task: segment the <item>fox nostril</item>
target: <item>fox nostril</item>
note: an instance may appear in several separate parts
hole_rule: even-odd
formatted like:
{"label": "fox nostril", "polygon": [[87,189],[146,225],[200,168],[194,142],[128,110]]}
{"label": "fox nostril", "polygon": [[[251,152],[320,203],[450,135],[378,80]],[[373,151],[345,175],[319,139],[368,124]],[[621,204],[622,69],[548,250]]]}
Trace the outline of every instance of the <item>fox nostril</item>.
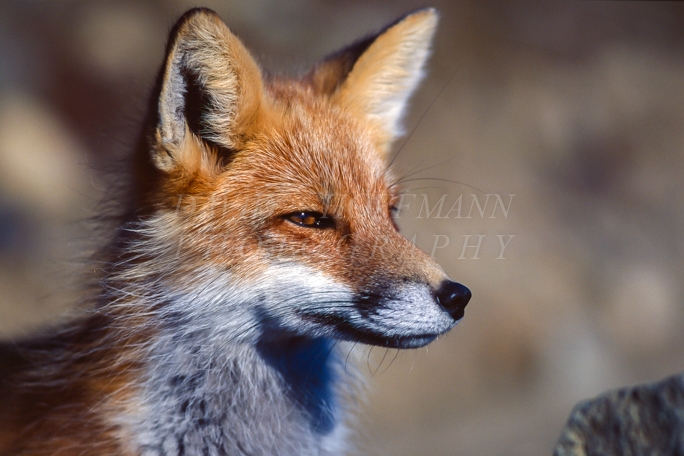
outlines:
{"label": "fox nostril", "polygon": [[438,303],[456,320],[461,319],[464,315],[464,310],[472,295],[468,288],[456,282],[450,281],[444,281],[436,292],[435,297]]}

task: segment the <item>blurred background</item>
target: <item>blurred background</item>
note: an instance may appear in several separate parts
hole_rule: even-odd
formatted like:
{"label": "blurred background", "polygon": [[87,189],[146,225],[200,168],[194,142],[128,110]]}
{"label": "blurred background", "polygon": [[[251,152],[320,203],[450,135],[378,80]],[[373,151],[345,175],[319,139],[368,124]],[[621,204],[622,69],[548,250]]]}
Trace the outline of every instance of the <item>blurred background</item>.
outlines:
{"label": "blurred background", "polygon": [[[427,348],[406,352],[362,348],[363,369],[373,377],[359,419],[359,455],[548,455],[574,403],[610,388],[657,379],[684,369],[684,22],[684,5],[673,2],[457,2],[434,0],[442,15],[427,78],[413,100],[396,163],[408,191],[399,223],[409,238],[437,258],[452,278],[470,287],[474,295],[464,320],[452,332]],[[0,3],[0,338],[17,336],[53,320],[75,301],[80,256],[91,239],[83,220],[91,216],[104,187],[96,171],[128,150],[137,133],[146,98],[164,51],[166,35],[178,16],[197,3],[180,0],[163,2],[139,1],[4,1]],[[208,1],[269,71],[297,75],[326,54],[424,4],[411,1]]]}

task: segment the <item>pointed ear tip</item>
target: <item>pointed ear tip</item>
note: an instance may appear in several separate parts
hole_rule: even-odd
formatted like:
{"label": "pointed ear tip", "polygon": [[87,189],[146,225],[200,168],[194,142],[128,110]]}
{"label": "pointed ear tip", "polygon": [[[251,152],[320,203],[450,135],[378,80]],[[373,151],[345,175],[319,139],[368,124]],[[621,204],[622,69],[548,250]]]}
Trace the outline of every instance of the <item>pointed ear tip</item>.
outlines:
{"label": "pointed ear tip", "polygon": [[439,19],[440,15],[438,11],[433,7],[425,7],[408,14],[405,19],[414,18],[422,22],[425,22],[430,25],[435,26]]}
{"label": "pointed ear tip", "polygon": [[426,7],[408,14],[398,21],[396,25],[405,27],[410,30],[417,31],[428,36],[432,36],[436,31],[439,19],[439,12],[434,8],[430,7]]}
{"label": "pointed ear tip", "polygon": [[209,22],[220,23],[222,22],[219,15],[214,11],[208,8],[202,7],[197,7],[189,10],[182,15],[177,22],[176,29],[177,30],[185,29],[188,25],[195,23]]}
{"label": "pointed ear tip", "polygon": [[199,17],[212,18],[218,18],[218,14],[214,11],[208,8],[204,7],[196,7],[198,8],[193,8],[187,11],[183,14],[179,20],[179,22],[185,22]]}
{"label": "pointed ear tip", "polygon": [[167,46],[167,55],[170,55],[179,43],[184,41],[189,36],[194,35],[197,31],[204,30],[217,30],[227,28],[218,14],[209,8],[201,8],[194,8],[187,11],[181,16],[175,24],[169,35],[169,40]]}

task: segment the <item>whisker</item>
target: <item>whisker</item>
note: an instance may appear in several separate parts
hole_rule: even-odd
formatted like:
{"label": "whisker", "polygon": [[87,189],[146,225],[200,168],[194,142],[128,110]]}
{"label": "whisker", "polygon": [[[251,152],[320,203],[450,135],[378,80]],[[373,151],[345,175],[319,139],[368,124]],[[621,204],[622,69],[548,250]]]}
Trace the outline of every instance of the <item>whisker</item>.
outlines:
{"label": "whisker", "polygon": [[387,353],[388,348],[385,348],[385,352],[379,363],[377,365],[375,370],[371,372],[371,375],[374,377],[377,373],[383,362]]}
{"label": "whisker", "polygon": [[434,104],[440,97],[445,90],[451,83],[457,74],[462,65],[461,63],[456,69],[452,75],[449,79],[443,86],[437,94],[433,99],[427,108],[423,113],[416,124],[411,131],[405,140],[399,148],[397,152],[393,157],[388,165],[390,169],[394,162],[411,138],[426,115],[430,110]]}
{"label": "whisker", "polygon": [[387,368],[382,372],[386,372],[393,363],[395,362],[399,355],[400,351],[397,349],[395,349],[395,354],[393,358],[390,362]]}
{"label": "whisker", "polygon": [[357,341],[356,340],[350,349],[345,360],[344,369],[346,373],[347,370],[347,365],[352,352],[359,342]]}
{"label": "whisker", "polygon": [[472,189],[484,194],[486,194],[486,192],[474,186],[465,183],[444,178],[431,178],[426,177],[422,178],[413,178],[404,180],[399,182],[400,184],[413,181],[427,180],[431,180],[450,183],[464,186]]}
{"label": "whisker", "polygon": [[458,156],[454,156],[446,160],[436,164],[416,171],[414,171],[419,165],[413,168],[408,174],[404,175],[389,185],[394,186],[403,181],[407,178],[435,168],[446,164],[458,158]]}

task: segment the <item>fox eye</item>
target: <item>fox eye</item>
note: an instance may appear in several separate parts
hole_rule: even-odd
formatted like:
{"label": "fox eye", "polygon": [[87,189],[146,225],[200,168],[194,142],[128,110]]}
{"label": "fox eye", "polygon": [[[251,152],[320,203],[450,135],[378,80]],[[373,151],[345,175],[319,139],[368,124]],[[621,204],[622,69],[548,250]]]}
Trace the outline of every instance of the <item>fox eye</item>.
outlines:
{"label": "fox eye", "polygon": [[332,217],[324,215],[318,212],[295,212],[285,216],[285,219],[300,226],[310,228],[321,228],[319,229],[334,227],[334,222]]}

